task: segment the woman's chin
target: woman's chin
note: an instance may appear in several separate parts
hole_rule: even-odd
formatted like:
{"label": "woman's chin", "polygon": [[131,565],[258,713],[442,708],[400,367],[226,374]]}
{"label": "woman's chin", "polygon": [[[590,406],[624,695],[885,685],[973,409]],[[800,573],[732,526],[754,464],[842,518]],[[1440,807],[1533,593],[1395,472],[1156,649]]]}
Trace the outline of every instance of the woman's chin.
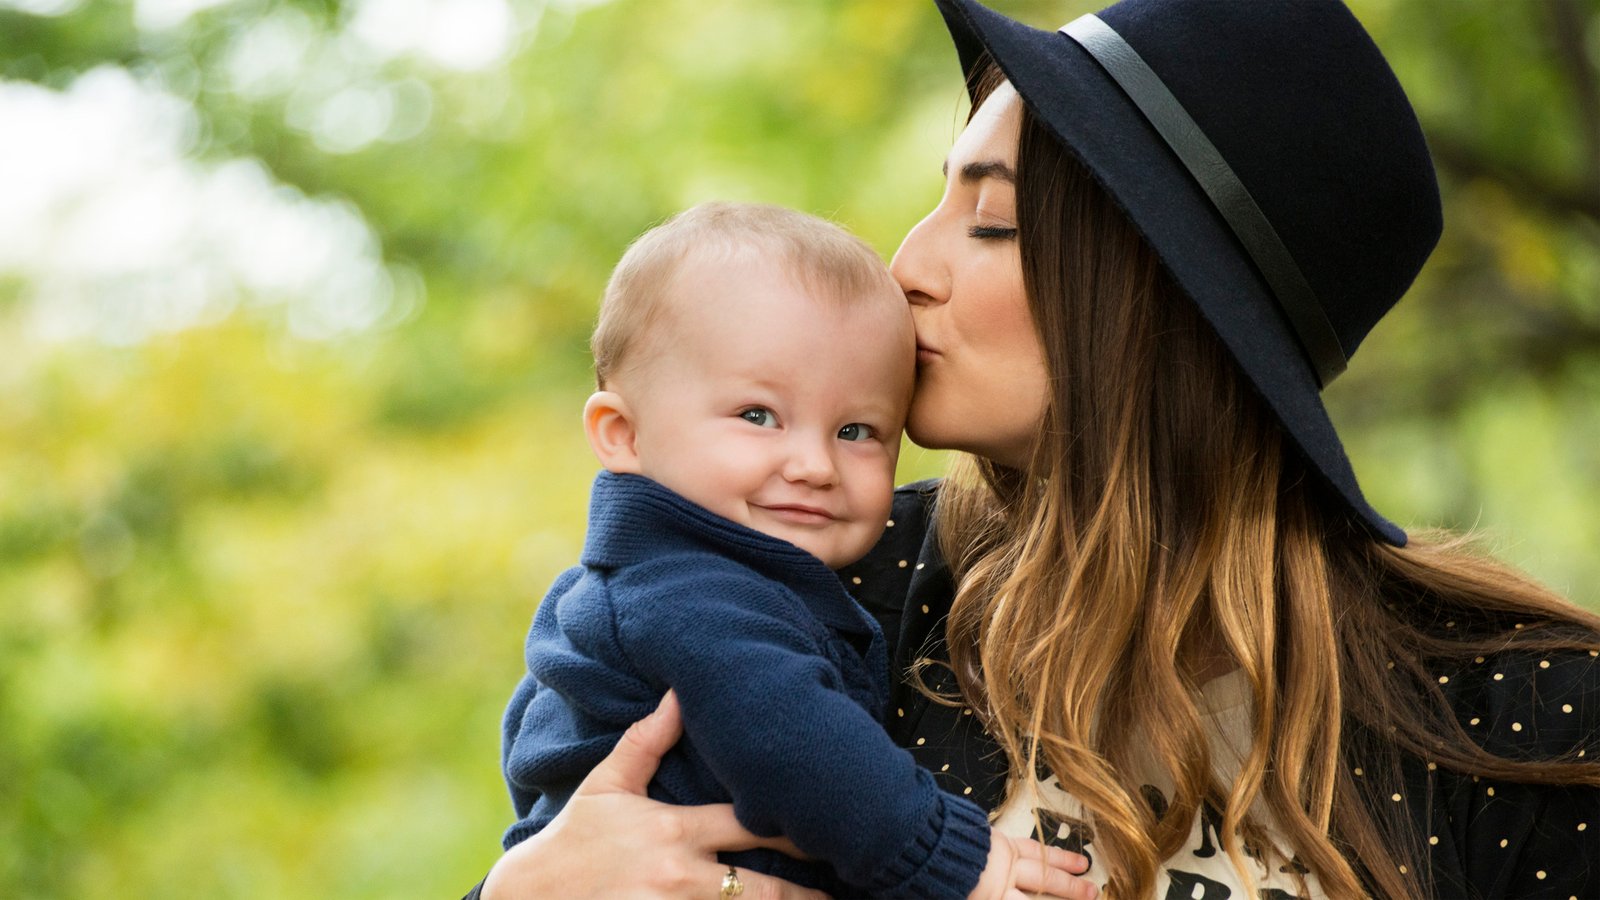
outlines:
{"label": "woman's chin", "polygon": [[[1025,465],[1033,436],[1031,430],[1035,419],[1025,423],[997,422],[972,413],[954,414],[926,405],[919,405],[914,398],[905,427],[906,436],[915,444],[926,449],[965,452],[1008,466],[1017,467]],[[1026,434],[1013,435],[1021,424]]]}
{"label": "woman's chin", "polygon": [[925,428],[914,426],[909,420],[906,429],[906,436],[918,446],[926,449],[967,453],[999,461],[994,455],[993,449],[978,436],[958,429],[942,428],[935,426]]}
{"label": "woman's chin", "polygon": [[907,437],[917,446],[932,450],[953,450],[962,449],[949,442],[946,429],[940,428],[936,418],[924,414],[920,415],[915,400],[908,414],[904,430]]}

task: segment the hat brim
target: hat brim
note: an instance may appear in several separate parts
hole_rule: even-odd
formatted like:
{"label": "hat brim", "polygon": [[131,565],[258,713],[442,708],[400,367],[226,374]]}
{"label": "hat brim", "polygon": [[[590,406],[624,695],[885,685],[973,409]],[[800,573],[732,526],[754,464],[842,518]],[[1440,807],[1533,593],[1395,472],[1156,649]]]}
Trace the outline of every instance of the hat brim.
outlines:
{"label": "hat brim", "polygon": [[1314,471],[1375,536],[1397,547],[1406,544],[1405,531],[1373,510],[1361,492],[1350,463],[1321,399],[1319,382],[1268,287],[1217,210],[1175,154],[1101,66],[1079,44],[1064,34],[1034,29],[992,11],[973,0],[936,0],[954,41],[967,80],[986,49],[1034,115],[1062,142],[1129,218],[1181,290],[1192,299]]}

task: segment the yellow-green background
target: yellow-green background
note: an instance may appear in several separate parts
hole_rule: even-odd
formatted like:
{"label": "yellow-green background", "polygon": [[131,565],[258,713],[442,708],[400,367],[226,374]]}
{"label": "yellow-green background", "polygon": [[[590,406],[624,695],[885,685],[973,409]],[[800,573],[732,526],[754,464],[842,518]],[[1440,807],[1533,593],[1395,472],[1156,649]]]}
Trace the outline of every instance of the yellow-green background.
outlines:
{"label": "yellow-green background", "polygon": [[[380,65],[381,77],[418,79],[432,92],[432,118],[416,136],[341,153],[322,149],[288,116],[285,98],[230,93],[219,62],[232,34],[287,13],[335,36],[354,13],[336,0],[240,0],[207,8],[157,32],[138,24],[136,3],[89,3],[51,17],[0,7],[0,78],[64,90],[95,65],[185,78],[205,133],[192,150],[197,166],[248,157],[310,197],[347,199],[378,236],[384,261],[420,275],[427,299],[415,314],[333,339],[298,338],[270,304],[134,342],[42,338],[29,330],[28,274],[0,272],[0,897],[439,897],[460,895],[488,869],[510,810],[497,772],[499,712],[520,671],[525,625],[550,578],[576,558],[592,462],[577,427],[587,383],[586,334],[600,284],[626,241],[669,212],[710,197],[781,202],[840,219],[888,254],[940,192],[939,165],[963,115],[954,57],[932,4],[910,0],[632,0],[511,4],[522,36],[500,63],[461,73],[401,54]],[[1482,529],[1499,552],[1594,609],[1600,597],[1600,2],[1354,2],[1411,95],[1439,159],[1447,235],[1410,297],[1374,334],[1327,398],[1370,498],[1398,522]],[[1015,0],[996,7],[1050,29],[1091,6]],[[906,479],[938,472],[939,456],[912,450],[901,468]],[[305,78],[340,78],[339,58],[307,59]]]}

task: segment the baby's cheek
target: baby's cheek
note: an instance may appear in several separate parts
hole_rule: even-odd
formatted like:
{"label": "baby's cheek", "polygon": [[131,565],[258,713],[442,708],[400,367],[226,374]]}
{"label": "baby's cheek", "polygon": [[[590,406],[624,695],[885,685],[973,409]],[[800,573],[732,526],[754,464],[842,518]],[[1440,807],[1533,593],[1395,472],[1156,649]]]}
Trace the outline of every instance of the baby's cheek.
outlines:
{"label": "baby's cheek", "polygon": [[875,518],[871,520],[860,520],[852,524],[845,545],[839,548],[840,560],[831,566],[835,568],[856,562],[866,555],[876,544],[884,529],[886,518]]}

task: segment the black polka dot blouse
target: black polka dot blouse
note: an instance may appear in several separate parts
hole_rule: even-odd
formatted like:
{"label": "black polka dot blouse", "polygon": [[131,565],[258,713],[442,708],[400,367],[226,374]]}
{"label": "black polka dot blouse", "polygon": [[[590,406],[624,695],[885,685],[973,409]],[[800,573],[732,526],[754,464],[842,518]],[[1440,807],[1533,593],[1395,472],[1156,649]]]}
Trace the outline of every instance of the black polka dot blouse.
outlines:
{"label": "black polka dot blouse", "polygon": [[[1395,816],[1409,816],[1418,840],[1424,842],[1433,894],[1442,898],[1574,898],[1600,900],[1600,786],[1534,785],[1501,782],[1454,773],[1428,760],[1403,756],[1400,780],[1387,795]],[[887,719],[892,736],[937,777],[942,787],[993,810],[1003,801],[1004,756],[967,707],[933,702],[909,684],[908,673],[917,660],[928,660],[919,677],[937,692],[954,696],[956,688],[943,639],[943,623],[953,597],[953,583],[928,526],[937,482],[920,482],[897,490],[892,521],[869,556],[840,572],[847,588],[883,625],[896,678]],[[1464,729],[1487,750],[1511,758],[1589,760],[1600,754],[1600,651],[1549,655],[1507,651],[1438,674],[1439,684]],[[1353,778],[1371,777],[1356,759],[1351,766]]]}

